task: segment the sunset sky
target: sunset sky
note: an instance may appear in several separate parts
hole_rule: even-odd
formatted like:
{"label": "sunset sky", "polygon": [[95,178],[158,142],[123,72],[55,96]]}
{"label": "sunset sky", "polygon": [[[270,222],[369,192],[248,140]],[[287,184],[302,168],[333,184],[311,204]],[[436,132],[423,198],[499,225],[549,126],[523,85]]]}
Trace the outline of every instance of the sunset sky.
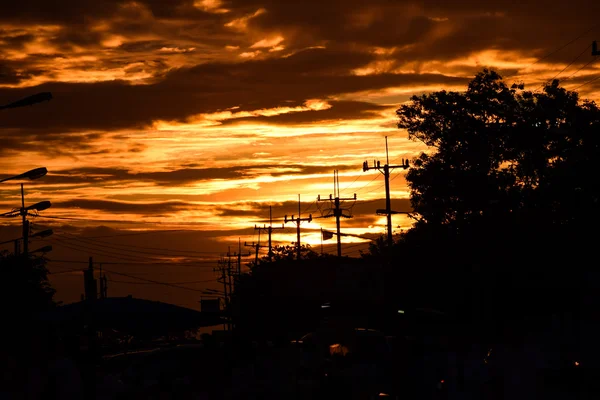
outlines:
{"label": "sunset sky", "polygon": [[[341,196],[359,198],[345,203],[355,218],[342,220],[343,232],[370,236],[385,233],[385,217],[375,215],[376,208],[384,208],[384,178],[376,171],[362,172],[363,160],[385,160],[385,139],[388,135],[390,163],[398,164],[426,149],[396,128],[395,110],[412,95],[439,90],[464,90],[469,80],[484,67],[495,68],[511,82],[524,82],[531,91],[556,75],[568,89],[577,89],[584,98],[600,99],[600,65],[591,54],[591,40],[600,39],[600,2],[496,1],[370,1],[152,0],[140,1],[60,0],[4,3],[0,15],[0,106],[38,92],[51,92],[54,100],[28,107],[0,111],[0,179],[45,165],[48,176],[25,184],[26,205],[49,199],[54,206],[32,219],[33,231],[52,226],[54,236],[31,244],[32,248],[53,244],[50,268],[59,301],[76,301],[83,288],[80,272],[67,270],[84,267],[89,255],[112,271],[147,279],[179,283],[195,290],[219,286],[211,282],[216,259],[231,246],[259,240],[253,225],[266,223],[271,204],[275,223],[281,226],[283,215],[299,214],[297,200],[300,193],[302,216],[320,216],[330,203],[314,201],[333,194],[333,170],[339,170]],[[145,297],[196,307],[200,292],[164,286],[113,274],[109,294]],[[410,211],[404,170],[396,169],[392,174],[393,209]],[[335,220],[318,218],[303,225],[302,239],[320,251],[320,228],[334,229]],[[20,206],[19,182],[0,183],[0,213]],[[19,219],[0,220],[0,242],[19,237]],[[356,257],[369,241],[346,236],[343,253]],[[273,239],[287,244],[295,240],[295,226],[288,223]],[[394,230],[410,228],[409,217],[394,216]],[[187,263],[174,269],[167,264],[174,257]]]}

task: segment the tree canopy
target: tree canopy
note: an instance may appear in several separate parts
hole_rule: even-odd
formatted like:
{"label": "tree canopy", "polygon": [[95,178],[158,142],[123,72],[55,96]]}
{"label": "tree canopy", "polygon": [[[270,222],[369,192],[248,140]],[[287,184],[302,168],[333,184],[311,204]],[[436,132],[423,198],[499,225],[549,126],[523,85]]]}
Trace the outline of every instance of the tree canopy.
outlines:
{"label": "tree canopy", "polygon": [[51,286],[47,278],[48,272],[46,268],[46,261],[43,257],[33,256],[26,257],[22,255],[16,255],[3,252],[0,255],[0,273],[2,274],[1,297],[2,303],[9,314],[16,313],[23,317],[28,317],[39,312],[46,311],[55,306],[53,298],[55,291]]}
{"label": "tree canopy", "polygon": [[[460,292],[497,293],[494,302],[507,306],[512,298],[514,307],[524,307],[523,297],[517,302],[517,286],[522,294],[547,300],[564,299],[563,292],[573,293],[584,280],[587,259],[594,256],[595,232],[600,221],[599,207],[600,187],[598,183],[600,148],[600,110],[594,102],[580,100],[578,94],[564,89],[554,80],[539,91],[527,91],[522,84],[509,86],[496,71],[484,70],[475,76],[464,92],[440,91],[413,97],[397,110],[398,127],[408,131],[409,138],[421,141],[429,147],[413,163],[407,175],[413,209],[418,218],[414,228],[407,232],[396,246],[396,262],[411,265],[402,269],[406,292],[424,290],[422,298],[450,298]],[[462,305],[477,303],[471,296]]]}
{"label": "tree canopy", "polygon": [[531,238],[532,233],[545,239],[558,235],[563,239],[577,236],[580,241],[598,223],[600,187],[597,182],[600,168],[596,161],[600,155],[600,111],[594,102],[579,101],[578,94],[561,88],[556,80],[549,84],[539,93],[524,90],[523,85],[508,86],[497,72],[485,70],[472,79],[465,92],[442,91],[412,97],[410,103],[398,108],[399,127],[408,130],[409,138],[422,141],[430,150],[418,156],[407,175],[413,209],[421,217],[415,231],[426,229],[443,230],[445,235],[458,238],[496,238],[519,235]]}

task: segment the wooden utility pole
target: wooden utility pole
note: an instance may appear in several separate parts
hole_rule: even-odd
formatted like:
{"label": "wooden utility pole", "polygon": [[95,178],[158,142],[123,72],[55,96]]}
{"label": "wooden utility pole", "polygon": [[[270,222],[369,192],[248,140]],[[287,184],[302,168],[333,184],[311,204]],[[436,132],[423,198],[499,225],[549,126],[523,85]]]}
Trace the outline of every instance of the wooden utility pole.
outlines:
{"label": "wooden utility pole", "polygon": [[[269,226],[263,225],[263,227],[258,227],[260,226],[255,225],[255,230],[259,230],[259,238],[260,236],[260,231],[263,230],[267,231],[268,235],[268,254],[269,262],[273,261],[272,260],[272,231],[279,229],[284,229],[284,224],[280,227],[273,227],[272,222],[272,208],[270,205],[269,210]],[[256,261],[258,261],[258,249],[261,247],[258,243],[256,246]],[[254,247],[254,244],[251,245]]]}
{"label": "wooden utility pole", "polygon": [[300,260],[301,256],[300,228],[301,223],[305,221],[310,223],[312,220],[312,214],[309,214],[309,218],[301,218],[301,207],[300,194],[298,194],[298,217],[295,219],[293,214],[289,220],[286,214],[284,218],[284,223],[291,222],[295,222],[297,229],[297,240],[296,244],[297,254],[297,260]]}
{"label": "wooden utility pole", "polygon": [[218,282],[223,284],[224,301],[224,305],[225,313],[227,321],[227,329],[231,331],[231,322],[229,313],[230,309],[229,304],[229,297],[227,288],[228,286],[226,272],[225,261],[222,257],[218,262],[218,267],[212,270],[215,272],[219,272],[221,276]]}
{"label": "wooden utility pole", "polygon": [[239,237],[238,242],[238,252],[231,253],[229,248],[227,255],[229,258],[229,264],[231,264],[231,258],[232,256],[236,258],[236,264],[234,273],[229,272],[231,273],[229,274],[234,276],[234,288],[236,283],[235,279],[239,279],[239,278],[241,274],[241,257],[244,256],[250,256],[251,254],[249,253],[242,255],[241,250],[241,240]]}
{"label": "wooden utility pole", "polygon": [[228,249],[227,258],[228,256],[227,265],[227,273],[229,288],[230,298],[233,293],[232,273],[231,258],[231,250],[229,245]]}
{"label": "wooden utility pole", "polygon": [[387,239],[388,247],[391,247],[393,243],[392,228],[392,220],[391,215],[397,213],[391,210],[390,183],[390,171],[396,168],[400,168],[405,169],[409,168],[408,158],[407,160],[402,159],[401,165],[389,165],[389,158],[387,136],[385,137],[386,145],[386,163],[383,167],[380,165],[380,161],[375,161],[372,167],[369,166],[367,161],[363,161],[363,173],[371,169],[377,169],[384,175],[386,196],[386,210],[377,210],[378,214],[387,216]]}
{"label": "wooden utility pole", "polygon": [[255,261],[254,265],[256,266],[258,263],[258,256],[260,247],[260,231],[259,229],[258,238],[258,243],[255,244],[254,241],[251,245],[246,242],[245,241],[244,246],[249,247],[251,247],[255,249]]}
{"label": "wooden utility pole", "polygon": [[29,234],[29,222],[26,218],[27,214],[27,209],[25,209],[24,200],[24,187],[23,183],[20,184],[21,192],[22,206],[20,212],[22,216],[22,226],[23,248],[23,253],[26,259],[28,256]]}
{"label": "wooden utility pole", "polygon": [[321,199],[320,194],[317,198],[318,202],[324,201],[328,201],[333,203],[333,207],[328,210],[329,212],[325,215],[323,215],[324,218],[328,217],[335,216],[336,220],[337,236],[337,254],[340,258],[342,254],[341,243],[341,234],[340,230],[341,226],[340,219],[342,217],[348,218],[352,218],[352,216],[348,211],[348,216],[343,213],[344,209],[340,206],[342,201],[352,200],[356,201],[356,194],[351,198],[340,198],[339,182],[339,178],[338,171],[334,170],[334,197],[330,194],[328,199]]}

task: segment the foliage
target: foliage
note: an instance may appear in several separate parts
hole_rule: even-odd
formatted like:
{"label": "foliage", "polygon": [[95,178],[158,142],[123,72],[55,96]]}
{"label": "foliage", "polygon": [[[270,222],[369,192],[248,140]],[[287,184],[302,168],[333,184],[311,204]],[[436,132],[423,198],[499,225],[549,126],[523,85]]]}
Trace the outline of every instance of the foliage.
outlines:
{"label": "foliage", "polygon": [[17,256],[4,252],[0,254],[0,272],[2,275],[2,284],[0,292],[2,297],[2,304],[7,305],[11,304],[11,310],[17,312],[25,317],[39,312],[45,311],[56,305],[53,299],[55,291],[51,286],[48,280],[48,271],[46,268],[46,259],[42,257],[32,256],[26,258],[23,256]]}
{"label": "foliage", "polygon": [[[297,248],[293,242],[291,245],[277,245],[272,248],[272,258],[270,259],[268,255],[261,257],[259,264],[272,261],[272,262],[289,261],[296,260],[298,259],[297,254],[298,256]],[[319,258],[321,255],[313,250],[309,244],[302,244],[300,247],[300,260],[313,260]]]}
{"label": "foliage", "polygon": [[417,225],[443,227],[445,234],[474,236],[500,230],[504,233],[524,228],[553,234],[579,231],[596,223],[600,215],[597,205],[600,192],[597,182],[599,167],[595,161],[600,155],[600,109],[592,102],[579,102],[578,94],[561,88],[556,80],[546,86],[542,94],[523,90],[523,86],[508,87],[496,72],[485,70],[476,76],[464,93],[443,91],[412,97],[411,102],[397,110],[400,128],[406,128],[410,138],[421,141],[430,146],[430,151],[420,155],[407,175],[413,209],[423,218]]}
{"label": "foliage", "polygon": [[[430,148],[414,161],[407,175],[413,209],[420,216],[414,228],[404,235],[393,251],[405,261],[421,267],[420,272],[410,271],[424,281],[412,281],[413,286],[433,288],[431,277],[441,277],[439,287],[452,287],[457,292],[475,287],[488,293],[506,293],[516,286],[546,288],[542,298],[550,299],[558,287],[575,286],[582,280],[577,270],[593,252],[593,232],[600,221],[598,173],[600,152],[600,111],[594,102],[579,100],[577,93],[567,91],[555,80],[538,93],[525,90],[523,85],[508,86],[497,72],[483,69],[469,84],[465,92],[441,91],[412,97],[410,102],[398,108],[399,127],[408,130],[409,138],[424,142]],[[570,268],[570,274],[563,273],[566,266]]]}

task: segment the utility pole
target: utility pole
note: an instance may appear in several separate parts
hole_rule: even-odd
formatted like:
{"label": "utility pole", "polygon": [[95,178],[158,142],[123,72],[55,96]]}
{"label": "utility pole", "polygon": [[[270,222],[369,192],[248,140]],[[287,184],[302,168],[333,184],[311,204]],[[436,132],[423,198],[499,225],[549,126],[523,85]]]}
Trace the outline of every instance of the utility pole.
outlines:
{"label": "utility pole", "polygon": [[598,50],[598,46],[597,41],[593,41],[592,44],[592,56],[598,56],[600,55],[600,51]]}
{"label": "utility pole", "polygon": [[[263,227],[258,227],[260,226],[255,225],[255,230],[259,230],[259,238],[261,230],[266,230],[268,234],[268,254],[269,262],[273,261],[272,260],[272,234],[273,230],[280,229],[284,229],[284,224],[280,227],[273,227],[272,222],[272,208],[270,205],[269,210],[269,222],[270,220],[269,226],[264,225]],[[257,244],[256,257],[256,261],[258,261],[258,248],[265,247]]]}
{"label": "utility pole", "polygon": [[349,214],[345,215],[343,212],[345,209],[340,206],[342,201],[352,200],[357,201],[356,192],[352,198],[340,198],[339,182],[339,178],[338,171],[334,170],[334,197],[330,194],[328,199],[321,199],[320,195],[318,195],[317,200],[318,202],[325,201],[333,202],[333,208],[329,209],[327,214],[322,216],[325,218],[328,217],[335,216],[336,220],[337,236],[337,254],[340,258],[342,254],[341,243],[341,236],[340,227],[341,229],[340,218],[343,217],[348,218],[352,218],[350,211],[351,207],[347,210]]}
{"label": "utility pole", "polygon": [[227,258],[228,256],[227,268],[227,272],[229,288],[230,298],[233,292],[232,276],[231,267],[231,249],[229,245],[228,249]]}
{"label": "utility pole", "polygon": [[22,226],[23,248],[23,253],[26,259],[28,256],[28,252],[29,232],[29,222],[26,218],[27,214],[27,210],[25,209],[24,200],[24,187],[22,182],[21,185],[21,191],[22,205],[21,209],[22,221]]}
{"label": "utility pole", "polygon": [[391,215],[397,213],[391,210],[390,185],[390,171],[396,168],[400,168],[407,169],[409,166],[409,161],[402,159],[401,165],[389,165],[389,158],[387,136],[385,137],[386,147],[386,163],[383,167],[380,165],[380,161],[375,161],[372,167],[369,166],[367,161],[363,161],[363,173],[371,169],[377,169],[384,175],[386,196],[386,209],[377,211],[378,214],[382,214],[387,216],[387,239],[388,247],[391,247],[393,243],[392,228],[392,222]]}
{"label": "utility pole", "polygon": [[237,270],[238,280],[241,275],[241,238],[238,238],[238,245],[237,264]]}
{"label": "utility pole", "polygon": [[296,245],[297,253],[297,260],[300,260],[301,256],[300,230],[300,226],[302,222],[306,221],[307,222],[312,222],[312,214],[309,214],[309,218],[301,218],[301,207],[300,194],[298,194],[298,217],[294,219],[293,214],[290,219],[285,215],[284,219],[284,223],[291,222],[295,222],[297,229],[297,241]]}
{"label": "utility pole", "polygon": [[99,296],[100,299],[104,299],[107,298],[107,280],[105,274],[103,274],[102,268],[102,264],[100,264],[99,267],[100,272],[99,273],[99,283],[100,287]]}
{"label": "utility pole", "polygon": [[231,322],[229,314],[229,299],[227,287],[227,281],[225,263],[225,261],[222,257],[218,262],[218,267],[213,269],[214,272],[219,272],[221,275],[221,280],[217,280],[218,282],[223,284],[224,302],[224,308],[227,320],[227,329],[231,331]]}
{"label": "utility pole", "polygon": [[[238,253],[234,252],[232,256],[237,257],[237,264],[235,274],[237,275],[237,279],[239,279],[241,275],[241,258],[244,257],[248,257],[252,254],[250,253],[242,254],[241,243],[241,238],[238,238]],[[251,247],[257,247],[253,245],[252,245]],[[234,282],[235,284],[235,279]]]}
{"label": "utility pole", "polygon": [[84,284],[85,298],[88,303],[93,303],[97,298],[97,282],[94,276],[94,271],[93,258],[90,256],[89,258],[88,269],[84,271]]}
{"label": "utility pole", "polygon": [[258,243],[255,244],[254,241],[251,245],[246,242],[245,241],[244,246],[249,247],[251,247],[255,249],[255,261],[254,265],[256,266],[258,263],[258,257],[260,246],[260,231],[259,229],[258,238]]}
{"label": "utility pole", "polygon": [[84,310],[85,338],[87,342],[84,348],[82,349],[85,356],[85,363],[82,371],[82,375],[84,388],[84,398],[95,399],[96,390],[95,375],[96,349],[97,342],[96,339],[97,335],[95,323],[94,308],[94,304],[97,299],[97,285],[94,276],[94,268],[93,259],[90,255],[89,260],[88,269],[84,271],[84,287],[85,293]]}

